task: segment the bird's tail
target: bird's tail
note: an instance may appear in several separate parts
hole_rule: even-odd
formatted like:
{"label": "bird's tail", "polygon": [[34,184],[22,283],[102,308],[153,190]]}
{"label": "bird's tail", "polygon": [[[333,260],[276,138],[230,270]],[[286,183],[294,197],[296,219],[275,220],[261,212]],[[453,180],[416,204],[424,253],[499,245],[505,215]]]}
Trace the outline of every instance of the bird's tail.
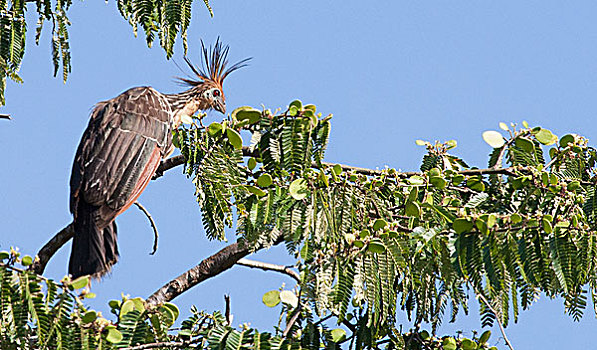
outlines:
{"label": "bird's tail", "polygon": [[119,255],[117,245],[117,231],[116,224],[113,220],[104,227],[99,227],[96,221],[98,207],[79,201],[76,211],[74,223],[74,227],[75,233],[69,263],[69,273],[74,278],[85,275],[90,275],[95,278],[101,277],[111,270],[111,266],[115,264],[118,260]]}

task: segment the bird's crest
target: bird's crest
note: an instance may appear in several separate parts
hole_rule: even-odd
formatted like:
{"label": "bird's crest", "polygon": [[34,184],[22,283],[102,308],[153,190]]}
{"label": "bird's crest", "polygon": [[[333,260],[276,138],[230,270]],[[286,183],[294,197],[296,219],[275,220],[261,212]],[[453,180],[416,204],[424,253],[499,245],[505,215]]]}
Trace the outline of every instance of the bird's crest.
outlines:
{"label": "bird's crest", "polygon": [[194,87],[202,84],[208,81],[215,83],[221,90],[224,79],[231,73],[243,67],[247,66],[247,63],[251,58],[244,59],[227,68],[229,46],[223,44],[218,38],[214,46],[207,49],[201,39],[202,55],[202,63],[201,67],[195,66],[185,55],[184,59],[192,71],[197,76],[198,80],[182,78],[178,78],[181,82]]}

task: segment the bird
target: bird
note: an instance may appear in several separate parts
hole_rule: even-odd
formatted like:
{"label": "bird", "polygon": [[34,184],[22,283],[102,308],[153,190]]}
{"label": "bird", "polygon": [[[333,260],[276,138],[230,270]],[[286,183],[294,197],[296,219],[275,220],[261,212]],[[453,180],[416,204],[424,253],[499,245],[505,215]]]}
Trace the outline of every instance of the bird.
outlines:
{"label": "bird", "polygon": [[112,267],[118,260],[116,217],[128,209],[144,191],[162,160],[173,152],[172,131],[178,128],[183,117],[192,115],[198,111],[215,110],[223,114],[227,113],[222,83],[229,74],[247,65],[250,57],[228,66],[228,46],[223,44],[218,38],[214,46],[207,48],[201,39],[202,65],[196,66],[185,56],[185,61],[195,75],[176,79],[188,88],[181,93],[163,94],[148,86],[132,88],[109,100],[98,103],[92,110],[88,125],[77,148],[70,179],[70,211],[73,216],[74,234],[68,268],[72,279],[87,275],[98,279],[110,272]]}

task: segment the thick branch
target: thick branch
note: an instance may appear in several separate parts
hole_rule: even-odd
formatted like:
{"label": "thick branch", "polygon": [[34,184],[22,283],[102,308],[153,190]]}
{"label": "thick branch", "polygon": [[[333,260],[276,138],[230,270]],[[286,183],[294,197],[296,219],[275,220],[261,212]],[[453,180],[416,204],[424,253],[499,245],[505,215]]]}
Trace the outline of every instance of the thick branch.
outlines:
{"label": "thick branch", "polygon": [[[194,286],[229,269],[241,259],[252,252],[242,240],[227,246],[211,256],[203,260],[197,265],[166,284],[156,291],[147,299],[147,303],[152,304],[159,304],[170,301]],[[280,243],[283,239],[279,238],[274,244]]]}
{"label": "thick branch", "polygon": [[256,268],[261,269],[267,271],[274,271],[282,273],[287,275],[294,279],[300,283],[300,277],[298,273],[287,266],[280,265],[251,260],[243,258],[237,261],[237,264],[240,265],[252,268]]}
{"label": "thick branch", "polygon": [[59,232],[49,241],[44,245],[38,253],[37,257],[32,265],[31,264],[30,270],[39,275],[42,275],[49,260],[56,252],[59,249],[74,236],[74,225],[75,224],[71,223]]}

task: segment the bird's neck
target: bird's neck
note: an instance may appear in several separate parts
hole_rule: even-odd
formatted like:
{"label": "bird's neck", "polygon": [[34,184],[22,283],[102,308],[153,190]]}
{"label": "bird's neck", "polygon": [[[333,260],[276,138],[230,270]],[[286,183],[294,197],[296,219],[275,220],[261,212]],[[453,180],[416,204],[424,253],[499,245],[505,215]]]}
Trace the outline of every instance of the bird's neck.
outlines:
{"label": "bird's neck", "polygon": [[209,106],[203,103],[203,99],[198,99],[197,95],[201,93],[195,88],[176,94],[166,94],[164,95],[169,103],[173,114],[173,127],[177,128],[180,124],[183,115],[191,116],[199,110],[203,110],[208,109]]}
{"label": "bird's neck", "polygon": [[172,111],[175,114],[186,107],[193,99],[197,95],[197,91],[194,89],[190,89],[181,93],[173,94],[164,94],[164,95],[169,103]]}

